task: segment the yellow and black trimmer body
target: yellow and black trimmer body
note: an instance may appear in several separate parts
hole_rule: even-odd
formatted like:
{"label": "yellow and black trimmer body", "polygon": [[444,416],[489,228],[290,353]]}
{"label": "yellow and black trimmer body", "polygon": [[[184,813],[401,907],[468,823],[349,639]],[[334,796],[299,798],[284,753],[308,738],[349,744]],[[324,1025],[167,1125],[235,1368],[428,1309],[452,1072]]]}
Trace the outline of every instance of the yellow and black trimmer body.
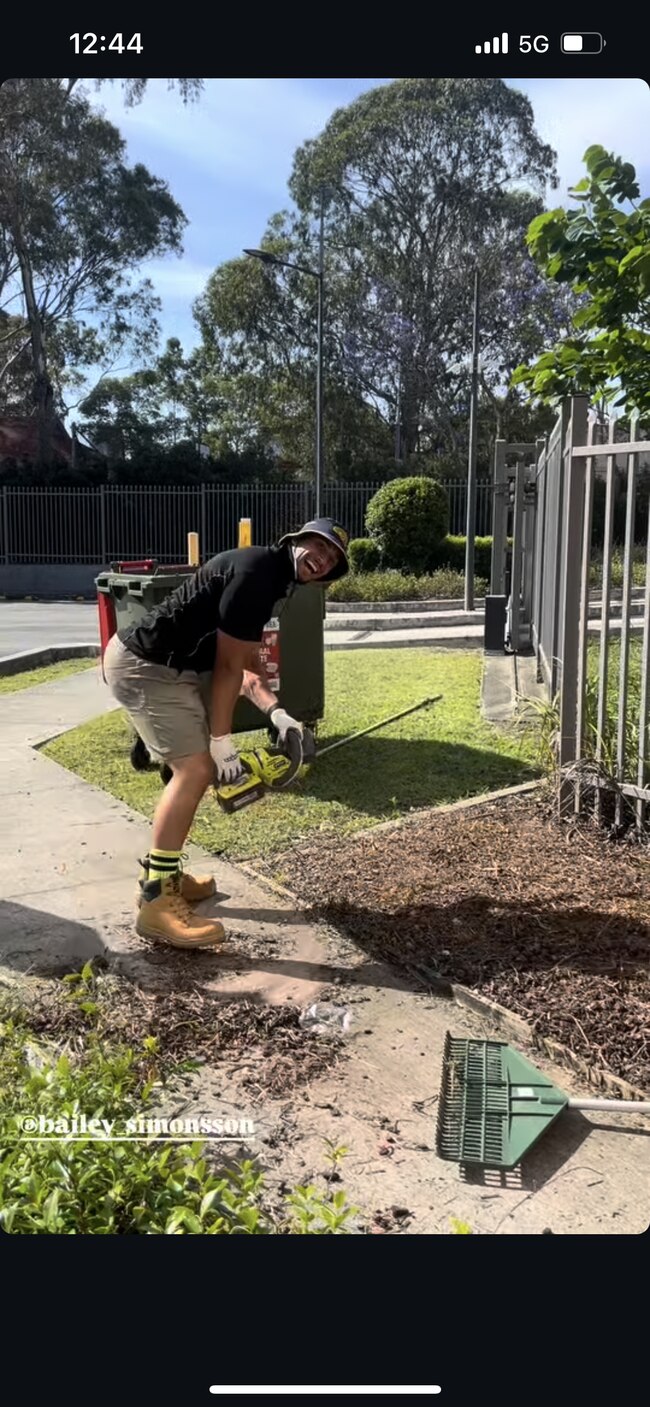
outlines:
{"label": "yellow and black trimmer body", "polygon": [[306,775],[316,754],[313,736],[308,730],[291,729],[287,734],[285,744],[260,748],[240,753],[240,759],[246,775],[234,783],[218,785],[215,789],[219,805],[224,812],[232,814],[261,799],[268,793],[283,790]]}

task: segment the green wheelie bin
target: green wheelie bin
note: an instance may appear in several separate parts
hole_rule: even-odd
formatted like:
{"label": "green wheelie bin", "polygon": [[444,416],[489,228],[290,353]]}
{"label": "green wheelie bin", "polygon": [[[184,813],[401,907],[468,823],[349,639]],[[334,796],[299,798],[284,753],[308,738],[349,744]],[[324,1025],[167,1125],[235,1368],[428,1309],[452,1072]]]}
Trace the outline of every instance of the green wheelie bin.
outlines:
{"label": "green wheelie bin", "polygon": [[[276,602],[262,637],[261,652],[272,689],[282,707],[295,718],[314,729],[324,713],[324,638],[325,590],[317,585],[309,585]],[[134,624],[176,589],[197,568],[190,566],[162,566],[152,559],[144,561],[115,563],[95,579],[98,598],[101,655],[102,659],[109,640],[116,631]],[[234,710],[233,733],[268,728],[268,718],[247,700],[240,698]]]}

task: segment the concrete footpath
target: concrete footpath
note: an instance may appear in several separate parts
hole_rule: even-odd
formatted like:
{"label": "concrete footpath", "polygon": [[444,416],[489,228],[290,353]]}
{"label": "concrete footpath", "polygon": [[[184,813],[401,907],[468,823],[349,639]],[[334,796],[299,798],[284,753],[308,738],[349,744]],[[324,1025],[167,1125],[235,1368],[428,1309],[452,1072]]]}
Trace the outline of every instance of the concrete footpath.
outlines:
{"label": "concrete footpath", "polygon": [[[99,956],[125,980],[145,990],[197,989],[272,1003],[296,1002],[302,1007],[330,986],[355,1014],[345,1061],[334,1071],[281,1101],[268,1101],[254,1109],[259,1135],[241,1155],[257,1156],[273,1177],[305,1181],[322,1171],[324,1139],[350,1147],[342,1172],[348,1198],[377,1215],[378,1228],[410,1233],[451,1234],[451,1215],[467,1221],[476,1233],[640,1233],[648,1227],[650,1125],[638,1115],[564,1113],[516,1174],[463,1176],[456,1165],[439,1160],[435,1152],[435,1121],[445,1031],[480,1037],[499,1036],[499,1019],[474,1013],[402,979],[383,964],[369,961],[339,934],[307,923],[290,894],[276,891],[243,868],[188,849],[195,869],[215,872],[219,894],[201,908],[221,916],[235,950],[228,958],[213,951],[185,954],[137,939],[133,927],[137,857],[148,847],[149,823],[100,789],[87,784],[38,752],[38,744],[113,707],[98,669],[0,698],[0,839],[3,861],[0,883],[0,985],[59,975]],[[188,1114],[223,1114],[228,1070],[219,1064],[195,1076]],[[524,1050],[567,1093],[593,1094],[566,1070]]]}

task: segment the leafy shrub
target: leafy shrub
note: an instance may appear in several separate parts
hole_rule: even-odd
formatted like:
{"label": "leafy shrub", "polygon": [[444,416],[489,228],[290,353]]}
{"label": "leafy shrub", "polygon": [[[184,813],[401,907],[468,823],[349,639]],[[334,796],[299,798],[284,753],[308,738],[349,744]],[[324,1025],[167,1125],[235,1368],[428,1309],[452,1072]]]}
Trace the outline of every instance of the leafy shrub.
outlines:
{"label": "leafy shrub", "polygon": [[352,571],[357,573],[366,572],[373,572],[379,568],[381,560],[381,551],[378,543],[370,538],[360,538],[349,541],[348,554]]}
{"label": "leafy shrub", "polygon": [[[213,1165],[214,1152],[199,1140],[186,1143],[126,1141],[119,1139],[33,1139],[26,1135],[25,1112],[45,1120],[47,1130],[79,1113],[114,1120],[121,1133],[128,1118],[149,1117],[151,1091],[161,1083],[157,1040],[150,1036],[136,1049],[111,1043],[100,1037],[98,1005],[90,963],[80,973],[63,980],[75,985],[72,998],[87,1023],[82,1050],[60,1055],[36,1044],[23,1013],[10,1009],[7,999],[0,1004],[2,1043],[0,1050],[0,1112],[4,1132],[0,1149],[0,1227],[6,1232],[34,1234],[346,1234],[348,1218],[358,1210],[349,1206],[343,1190],[322,1192],[311,1183],[284,1193],[284,1209],[277,1209],[266,1195],[263,1176],[248,1159],[228,1170]],[[347,1150],[331,1147],[326,1156],[335,1168]]]}
{"label": "leafy shrub", "polygon": [[[449,570],[439,570],[427,575],[417,576],[388,570],[374,573],[355,573],[335,582],[328,590],[328,599],[353,602],[431,600],[448,598],[461,599],[464,595],[464,576]],[[474,593],[476,598],[482,597],[488,589],[488,580],[475,576]]]}
{"label": "leafy shrub", "polygon": [[[638,474],[635,501],[635,538],[638,543],[646,537],[650,499],[650,468],[646,465],[640,465]],[[594,482],[594,495],[592,525],[592,546],[601,547],[604,539],[606,495],[606,481],[598,475]],[[613,530],[614,542],[623,543],[625,534],[627,502],[627,485],[624,478],[624,470],[618,469],[620,490],[614,494],[613,515],[614,513]]]}
{"label": "leafy shrub", "polygon": [[[467,539],[465,535],[448,535],[438,546],[436,553],[436,564],[440,567],[448,567],[458,572],[465,573],[465,556]],[[475,571],[489,580],[491,572],[492,537],[475,537]]]}
{"label": "leafy shrub", "polygon": [[395,480],[382,486],[370,501],[366,511],[366,526],[369,533],[379,544],[386,567],[419,573],[423,573],[435,566],[435,550],[448,531],[449,521],[449,506],[447,494],[440,484],[427,477],[413,477]]}
{"label": "leafy shrub", "polygon": [[[452,569],[464,574],[465,569],[466,535],[448,535],[438,547],[436,551],[436,562],[439,567],[447,566]],[[475,553],[474,558],[475,572],[490,581],[493,536],[475,537]],[[512,547],[512,538],[507,538],[508,547]]]}
{"label": "leafy shrub", "polygon": [[[633,549],[632,572],[632,581],[634,586],[645,586],[645,569],[647,550],[645,544],[636,544]],[[622,588],[624,573],[624,551],[622,547],[615,546],[612,553],[611,576],[611,585],[615,588]],[[590,585],[594,587],[602,587],[603,579],[603,552],[593,553],[590,565]]]}

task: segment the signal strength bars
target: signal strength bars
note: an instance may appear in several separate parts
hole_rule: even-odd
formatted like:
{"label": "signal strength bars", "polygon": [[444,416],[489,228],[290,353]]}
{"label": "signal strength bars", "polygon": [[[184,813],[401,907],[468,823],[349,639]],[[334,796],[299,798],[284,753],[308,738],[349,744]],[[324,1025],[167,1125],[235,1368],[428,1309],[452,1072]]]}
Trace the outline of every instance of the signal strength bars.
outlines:
{"label": "signal strength bars", "polygon": [[500,54],[498,53],[508,54],[508,33],[502,33],[500,37],[496,36],[491,40],[484,41],[482,45],[478,43],[475,47],[476,54],[489,53]]}

